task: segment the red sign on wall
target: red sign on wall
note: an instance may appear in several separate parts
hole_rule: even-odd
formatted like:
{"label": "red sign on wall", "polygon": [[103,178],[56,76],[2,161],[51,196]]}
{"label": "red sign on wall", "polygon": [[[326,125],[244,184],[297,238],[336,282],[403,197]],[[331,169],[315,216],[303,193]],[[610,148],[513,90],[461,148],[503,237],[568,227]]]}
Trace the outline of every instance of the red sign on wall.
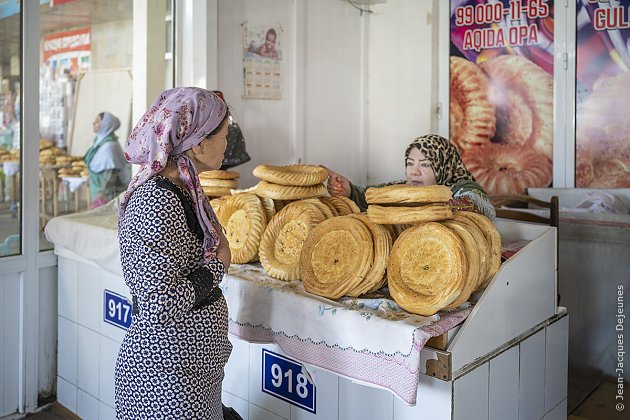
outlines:
{"label": "red sign on wall", "polygon": [[84,51],[91,51],[91,31],[89,27],[75,30],[56,33],[44,36],[43,41],[43,55],[44,61],[48,61],[51,56],[62,53]]}

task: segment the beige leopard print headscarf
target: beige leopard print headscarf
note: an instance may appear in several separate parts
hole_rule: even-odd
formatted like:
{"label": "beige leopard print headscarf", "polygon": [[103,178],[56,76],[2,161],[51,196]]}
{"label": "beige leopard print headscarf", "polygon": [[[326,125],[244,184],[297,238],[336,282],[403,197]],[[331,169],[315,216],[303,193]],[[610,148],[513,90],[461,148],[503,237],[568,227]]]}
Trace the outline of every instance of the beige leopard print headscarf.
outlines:
{"label": "beige leopard print headscarf", "polygon": [[435,134],[430,134],[416,138],[407,148],[405,152],[405,161],[413,147],[420,150],[430,162],[435,175],[437,184],[451,187],[460,181],[465,180],[475,181],[474,177],[465,167],[459,153],[453,144],[443,137]]}

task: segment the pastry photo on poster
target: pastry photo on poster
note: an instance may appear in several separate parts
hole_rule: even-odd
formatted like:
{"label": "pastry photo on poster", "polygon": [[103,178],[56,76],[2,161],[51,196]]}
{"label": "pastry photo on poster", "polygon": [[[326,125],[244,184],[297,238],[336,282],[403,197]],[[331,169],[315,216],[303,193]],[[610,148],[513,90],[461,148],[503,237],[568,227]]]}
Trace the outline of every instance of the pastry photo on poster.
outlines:
{"label": "pastry photo on poster", "polygon": [[553,61],[554,57],[553,18],[554,0],[451,0],[450,37],[450,138],[458,149],[466,166],[483,188],[490,194],[513,193],[521,194],[531,187],[549,187],[552,182],[553,126]]}
{"label": "pastry photo on poster", "polygon": [[282,98],[283,78],[282,68],[283,48],[282,42],[284,30],[279,23],[269,24],[253,24],[246,22],[242,24],[243,30],[243,82],[244,86],[243,99],[273,99],[278,100]]}
{"label": "pastry photo on poster", "polygon": [[577,7],[576,20],[577,27],[576,44],[576,159],[575,186],[579,188],[630,188],[630,115],[628,111],[630,104],[630,0],[604,1],[580,0]]}

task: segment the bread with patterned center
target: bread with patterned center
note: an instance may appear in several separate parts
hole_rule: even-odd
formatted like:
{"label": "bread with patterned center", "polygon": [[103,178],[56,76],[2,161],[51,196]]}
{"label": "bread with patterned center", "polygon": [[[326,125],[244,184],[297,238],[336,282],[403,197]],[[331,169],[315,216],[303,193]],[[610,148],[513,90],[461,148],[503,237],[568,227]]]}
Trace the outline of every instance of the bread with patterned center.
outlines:
{"label": "bread with patterned center", "polygon": [[460,294],[465,281],[465,250],[459,237],[451,230],[439,223],[429,222],[415,225],[405,230],[394,243],[390,256],[387,269],[389,289],[391,296],[401,307],[409,312],[425,316],[432,315],[454,302]]}
{"label": "bread with patterned center", "polygon": [[262,235],[266,227],[266,217],[264,208],[259,198],[253,194],[247,193],[231,196],[227,196],[220,205],[217,212],[217,218],[226,231],[225,237],[228,239],[233,263],[240,264],[248,263],[256,260],[259,246]]}
{"label": "bread with patterned center", "polygon": [[300,279],[300,266],[299,262],[301,250],[306,238],[313,228],[324,220],[324,216],[318,208],[311,203],[296,201],[285,205],[269,222],[261,238],[259,250],[259,259],[267,274],[275,278],[288,281]]}

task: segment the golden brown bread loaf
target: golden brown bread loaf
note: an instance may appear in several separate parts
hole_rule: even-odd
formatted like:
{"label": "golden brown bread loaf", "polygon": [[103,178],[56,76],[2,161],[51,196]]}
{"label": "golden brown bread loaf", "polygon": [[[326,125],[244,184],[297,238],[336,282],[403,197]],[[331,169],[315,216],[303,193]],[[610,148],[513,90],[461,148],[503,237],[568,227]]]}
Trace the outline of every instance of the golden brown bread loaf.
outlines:
{"label": "golden brown bread loaf", "polygon": [[444,185],[416,186],[411,186],[403,184],[398,184],[381,187],[372,187],[367,189],[365,194],[366,200],[368,204],[390,204],[394,203],[398,204],[413,203],[427,203],[448,202],[452,197],[452,192],[450,188]]}
{"label": "golden brown bread loaf", "polygon": [[258,250],[261,238],[266,226],[266,217],[264,208],[259,198],[253,194],[246,193],[232,196],[227,196],[220,205],[217,212],[217,218],[226,231],[225,235],[228,240],[233,263],[240,264],[251,262],[256,260],[258,255]]}
{"label": "golden brown bread loaf", "polygon": [[269,222],[261,238],[259,250],[259,259],[267,274],[281,280],[296,280],[300,278],[300,269],[299,260],[302,247],[306,238],[313,228],[323,221],[324,217],[320,210],[313,204],[300,201],[296,201],[285,205]]}
{"label": "golden brown bread loaf", "polygon": [[394,244],[390,254],[387,271],[390,294],[397,303],[404,309],[410,312],[426,316],[432,315],[455,301],[462,291],[466,278],[466,259],[464,247],[458,235],[440,223],[430,222],[415,225],[403,231]]}
{"label": "golden brown bread loaf", "polygon": [[253,171],[253,175],[265,181],[272,183],[281,185],[302,186],[309,186],[319,184],[326,180],[328,174],[326,170],[322,167],[314,165],[300,165],[296,164],[292,165],[280,166],[262,164],[257,166]]}
{"label": "golden brown bread loaf", "polygon": [[360,220],[347,216],[339,216],[325,221],[313,228],[304,242],[300,258],[300,271],[305,290],[311,293],[330,298],[336,299],[349,293],[363,282],[374,260],[374,251],[372,237],[370,231]]}

